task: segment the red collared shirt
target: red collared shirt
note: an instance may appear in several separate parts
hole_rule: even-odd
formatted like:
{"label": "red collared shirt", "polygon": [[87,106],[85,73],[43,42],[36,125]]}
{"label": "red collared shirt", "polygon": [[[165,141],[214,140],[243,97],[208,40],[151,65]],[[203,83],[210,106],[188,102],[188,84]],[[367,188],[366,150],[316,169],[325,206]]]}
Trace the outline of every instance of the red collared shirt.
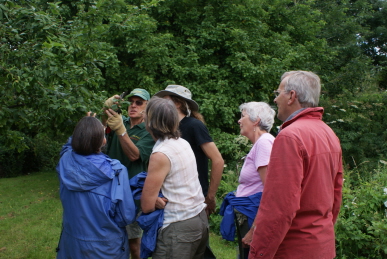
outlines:
{"label": "red collared shirt", "polygon": [[303,110],[293,118],[282,125],[282,130],[275,139],[268,167],[266,183],[258,213],[253,239],[251,245],[249,258],[324,259],[331,259],[335,257],[335,245],[334,224],[340,211],[342,182],[343,182],[342,153],[339,140],[332,130],[321,120],[324,108],[316,107]]}

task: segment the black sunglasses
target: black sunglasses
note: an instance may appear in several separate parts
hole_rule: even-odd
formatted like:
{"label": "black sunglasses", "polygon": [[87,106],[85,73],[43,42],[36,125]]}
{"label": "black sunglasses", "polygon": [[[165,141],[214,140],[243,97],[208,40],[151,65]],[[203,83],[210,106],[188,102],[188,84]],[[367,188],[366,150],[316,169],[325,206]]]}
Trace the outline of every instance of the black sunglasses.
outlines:
{"label": "black sunglasses", "polygon": [[144,100],[140,100],[132,101],[128,100],[131,104],[134,103],[137,105],[135,106],[142,106],[144,102]]}

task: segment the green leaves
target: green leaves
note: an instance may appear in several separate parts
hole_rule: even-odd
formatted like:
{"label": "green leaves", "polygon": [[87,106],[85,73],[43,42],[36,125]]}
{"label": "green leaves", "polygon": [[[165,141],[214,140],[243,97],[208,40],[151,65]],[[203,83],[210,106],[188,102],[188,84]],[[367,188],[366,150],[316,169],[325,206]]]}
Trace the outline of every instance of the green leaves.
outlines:
{"label": "green leaves", "polygon": [[[379,75],[372,70],[371,60],[361,53],[359,41],[366,30],[362,24],[365,19],[371,23],[369,9],[382,3],[362,1],[343,1],[339,3],[328,1],[285,1],[281,0],[205,1],[187,0],[156,1],[92,0],[48,2],[36,1],[3,1],[0,5],[0,81],[1,86],[0,133],[5,134],[9,130],[19,131],[31,137],[42,131],[55,138],[65,138],[71,133],[76,122],[88,111],[101,111],[105,98],[138,87],[147,89],[152,95],[170,84],[180,84],[189,88],[198,104],[210,130],[214,132],[224,132],[232,140],[238,132],[239,104],[251,101],[273,102],[272,91],[278,86],[280,77],[284,71],[298,69],[316,71],[321,77],[324,84],[323,93],[326,99],[335,98],[345,92],[353,96],[365,90],[370,81]],[[351,149],[349,140],[359,138],[356,132],[342,130],[344,147]],[[379,14],[375,21],[379,28],[383,20]],[[227,147],[223,146],[221,152],[228,154]],[[384,72],[381,62],[377,68]]]}
{"label": "green leaves", "polygon": [[387,183],[386,178],[387,170],[385,166],[380,165],[377,169],[370,171],[365,171],[360,174],[359,170],[347,171],[344,175],[343,200],[339,217],[335,227],[337,248],[336,250],[338,258],[384,258],[387,254],[387,219],[387,209],[386,205],[387,197]]}
{"label": "green leaves", "polygon": [[[4,35],[1,41],[0,77],[2,81],[2,90],[0,99],[3,105],[0,109],[0,133],[7,135],[11,134],[7,141],[1,143],[6,147],[20,152],[31,147],[23,145],[23,140],[11,132],[16,132],[24,136],[32,137],[41,132],[45,132],[50,137],[64,141],[71,133],[76,122],[90,110],[99,111],[106,96],[104,92],[96,92],[103,81],[102,74],[99,68],[105,58],[112,55],[103,44],[94,44],[75,31],[71,31],[66,23],[59,17],[46,13],[42,7],[18,6],[7,3],[8,21],[0,25],[1,35]],[[57,12],[60,8],[56,4]]]}
{"label": "green leaves", "polygon": [[387,152],[387,132],[385,128],[386,123],[386,117],[387,97],[386,93],[378,93],[371,87],[367,92],[351,100],[348,100],[349,93],[338,97],[336,100],[329,100],[322,98],[321,103],[325,108],[324,121],[333,129],[340,139],[343,151],[344,162],[350,168],[359,167],[374,168],[380,159],[385,159]]}

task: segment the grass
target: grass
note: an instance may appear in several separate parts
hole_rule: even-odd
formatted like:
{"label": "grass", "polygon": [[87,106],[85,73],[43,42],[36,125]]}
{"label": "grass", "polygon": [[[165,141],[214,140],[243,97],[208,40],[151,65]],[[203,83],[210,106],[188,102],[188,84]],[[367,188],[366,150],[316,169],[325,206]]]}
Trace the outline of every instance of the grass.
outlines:
{"label": "grass", "polygon": [[20,177],[0,179],[0,258],[56,258],[55,250],[60,232],[61,226],[61,218],[62,210],[59,196],[57,175],[53,172],[43,172]]}
{"label": "grass", "polygon": [[220,236],[217,235],[213,233],[210,233],[210,246],[217,259],[235,259],[237,255],[237,243],[235,243],[227,241]]}
{"label": "grass", "polygon": [[[56,257],[55,249],[57,245],[61,229],[62,206],[59,197],[59,185],[56,172],[51,171],[47,172],[43,172],[12,178],[6,178],[0,179],[0,258],[15,259],[47,259]],[[226,241],[214,233],[210,233],[210,244],[213,251],[218,259],[232,259],[236,258],[236,244]]]}

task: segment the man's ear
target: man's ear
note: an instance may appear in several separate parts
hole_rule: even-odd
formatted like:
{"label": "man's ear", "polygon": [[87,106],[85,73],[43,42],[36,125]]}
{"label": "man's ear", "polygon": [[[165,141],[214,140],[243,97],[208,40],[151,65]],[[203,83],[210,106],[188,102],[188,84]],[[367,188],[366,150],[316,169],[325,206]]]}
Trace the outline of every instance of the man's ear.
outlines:
{"label": "man's ear", "polygon": [[298,102],[297,93],[293,90],[292,90],[289,92],[289,96],[288,105],[292,105],[296,102]]}

